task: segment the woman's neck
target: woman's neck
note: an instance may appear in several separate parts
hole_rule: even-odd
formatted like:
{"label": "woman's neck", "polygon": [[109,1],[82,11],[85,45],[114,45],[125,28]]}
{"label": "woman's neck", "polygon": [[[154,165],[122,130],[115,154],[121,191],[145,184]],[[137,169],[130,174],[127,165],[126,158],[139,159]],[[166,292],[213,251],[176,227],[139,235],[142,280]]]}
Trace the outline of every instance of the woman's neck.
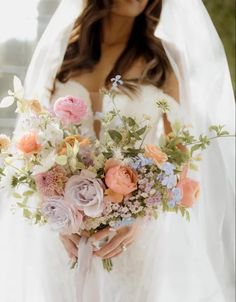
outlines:
{"label": "woman's neck", "polygon": [[118,44],[126,44],[128,41],[132,31],[135,19],[136,18],[131,18],[129,17],[112,14],[110,14],[110,15],[103,19],[103,32],[102,43],[108,46],[112,46]]}

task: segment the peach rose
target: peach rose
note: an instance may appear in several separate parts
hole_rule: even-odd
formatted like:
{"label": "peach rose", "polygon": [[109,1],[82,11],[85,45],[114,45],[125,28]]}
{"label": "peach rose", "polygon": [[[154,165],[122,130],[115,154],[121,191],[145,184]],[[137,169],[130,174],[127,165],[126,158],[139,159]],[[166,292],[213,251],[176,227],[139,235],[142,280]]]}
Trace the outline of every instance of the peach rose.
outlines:
{"label": "peach rose", "polygon": [[123,195],[127,195],[136,190],[137,188],[137,175],[129,166],[121,165],[117,165],[108,169],[105,175],[105,182],[109,189],[110,189],[116,193],[122,194]]}
{"label": "peach rose", "polygon": [[78,144],[82,147],[88,146],[90,144],[90,140],[79,135],[72,135],[74,136],[69,136],[65,138],[61,146],[59,147],[58,152],[59,155],[65,155],[67,151],[66,144],[68,144],[72,147],[74,147],[76,141],[80,143]]}
{"label": "peach rose", "polygon": [[145,154],[144,154],[147,158],[151,158],[157,165],[158,166],[159,166],[166,162],[168,159],[167,155],[161,151],[161,149],[156,146],[152,145],[146,145],[145,148]]}
{"label": "peach rose", "polygon": [[29,133],[25,135],[24,135],[17,144],[17,148],[21,151],[26,154],[31,154],[38,153],[41,147],[42,146],[38,143],[36,134],[34,133]]}
{"label": "peach rose", "polygon": [[200,183],[187,177],[187,175],[188,167],[186,166],[183,171],[181,175],[179,183],[177,184],[177,188],[180,188],[182,192],[182,199],[180,205],[181,205],[188,208],[192,207],[197,200],[198,200],[200,193]]}

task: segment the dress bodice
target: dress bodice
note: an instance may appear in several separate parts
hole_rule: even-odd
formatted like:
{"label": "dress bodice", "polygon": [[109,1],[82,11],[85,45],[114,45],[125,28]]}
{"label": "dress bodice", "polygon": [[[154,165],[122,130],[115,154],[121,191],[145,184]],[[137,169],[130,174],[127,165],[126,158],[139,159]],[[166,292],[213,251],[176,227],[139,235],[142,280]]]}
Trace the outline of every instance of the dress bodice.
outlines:
{"label": "dress bodice", "polygon": [[[152,126],[146,138],[146,142],[151,143],[155,142],[163,131],[162,112],[157,106],[156,102],[164,99],[169,103],[170,111],[167,115],[168,119],[171,123],[180,118],[180,106],[174,99],[165,93],[161,89],[151,85],[142,84],[139,89],[137,95],[131,98],[125,94],[119,93],[115,99],[116,107],[120,110],[121,114],[132,117],[139,121],[143,120],[143,117],[148,118]],[[68,82],[64,83],[57,81],[55,87],[55,91],[51,98],[52,103],[58,98],[63,96],[70,95],[81,98],[88,104],[88,115],[85,121],[83,121],[81,128],[82,134],[91,136],[95,136],[94,125],[94,120],[99,119],[101,115],[113,109],[113,105],[111,100],[108,95],[104,95],[103,99],[102,112],[94,114],[92,110],[91,98],[89,93],[85,87],[79,83],[73,80],[69,80]],[[102,138],[102,128],[99,136]]]}

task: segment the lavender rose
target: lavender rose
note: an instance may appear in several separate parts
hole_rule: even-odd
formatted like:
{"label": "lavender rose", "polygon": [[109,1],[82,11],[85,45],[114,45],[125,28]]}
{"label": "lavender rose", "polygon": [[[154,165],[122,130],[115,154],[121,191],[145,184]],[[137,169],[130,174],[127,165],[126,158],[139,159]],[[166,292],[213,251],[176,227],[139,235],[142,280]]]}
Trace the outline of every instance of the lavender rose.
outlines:
{"label": "lavender rose", "polygon": [[64,200],[60,197],[56,196],[57,197],[50,197],[46,199],[43,203],[43,205],[41,211],[43,215],[48,221],[49,225],[51,225],[52,229],[59,232],[66,234],[70,234],[78,232],[82,224],[83,218],[82,214],[70,204]]}
{"label": "lavender rose", "polygon": [[95,174],[89,171],[83,170],[80,175],[75,175],[70,178],[67,183],[65,187],[65,199],[73,204],[80,210],[84,211],[85,215],[92,217],[97,217],[101,215],[103,211],[104,207],[103,199],[104,197],[104,191],[102,186],[102,182],[98,179],[97,179]]}

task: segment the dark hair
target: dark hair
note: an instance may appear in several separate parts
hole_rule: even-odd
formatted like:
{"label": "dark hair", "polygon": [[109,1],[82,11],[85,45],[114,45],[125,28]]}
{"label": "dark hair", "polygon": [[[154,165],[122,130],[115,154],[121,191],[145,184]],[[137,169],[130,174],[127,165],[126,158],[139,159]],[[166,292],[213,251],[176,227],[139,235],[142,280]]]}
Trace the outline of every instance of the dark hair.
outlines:
{"label": "dark hair", "polygon": [[[154,32],[159,21],[162,5],[162,0],[150,0],[142,14],[136,17],[134,24],[133,29],[126,47],[116,62],[106,80],[106,85],[109,85],[111,78],[118,74],[122,75],[129,70],[132,65],[137,59],[144,58],[147,63],[147,65],[140,79],[132,79],[140,83],[151,83],[158,87],[162,86],[166,79],[167,73],[170,67],[170,64],[160,40],[154,36]],[[85,8],[75,23],[69,42],[61,68],[57,75],[57,79],[62,82],[67,82],[69,78],[80,73],[83,70],[92,70],[95,64],[99,62],[101,55],[101,30],[102,20],[109,12],[112,6],[112,0],[88,0]],[[127,80],[127,87],[129,85]]]}

